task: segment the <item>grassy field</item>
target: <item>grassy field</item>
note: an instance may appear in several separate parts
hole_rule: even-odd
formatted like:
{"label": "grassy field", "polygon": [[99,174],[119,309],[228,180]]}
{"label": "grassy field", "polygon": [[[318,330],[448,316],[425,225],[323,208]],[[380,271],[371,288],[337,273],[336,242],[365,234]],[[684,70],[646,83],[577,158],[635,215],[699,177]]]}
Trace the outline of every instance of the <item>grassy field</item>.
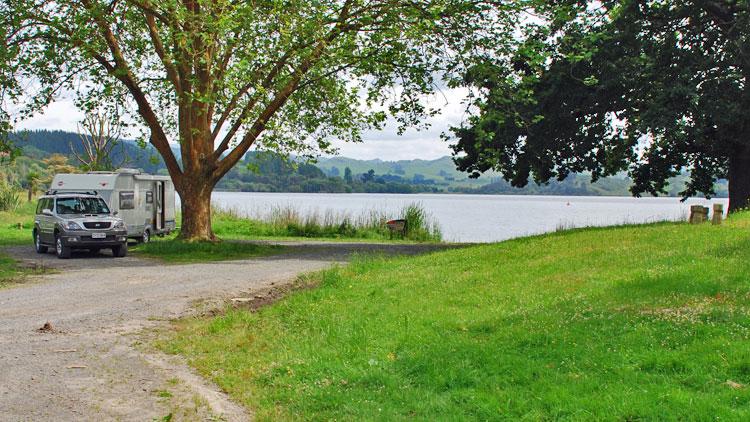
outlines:
{"label": "grassy field", "polygon": [[158,346],[167,352],[184,355],[197,370],[254,411],[259,420],[494,420],[498,419],[643,420],[750,420],[750,213],[744,213],[721,226],[666,223],[653,225],[575,230],[416,257],[366,260],[315,276],[318,288],[300,291],[260,311],[228,310],[224,316],[181,320]]}

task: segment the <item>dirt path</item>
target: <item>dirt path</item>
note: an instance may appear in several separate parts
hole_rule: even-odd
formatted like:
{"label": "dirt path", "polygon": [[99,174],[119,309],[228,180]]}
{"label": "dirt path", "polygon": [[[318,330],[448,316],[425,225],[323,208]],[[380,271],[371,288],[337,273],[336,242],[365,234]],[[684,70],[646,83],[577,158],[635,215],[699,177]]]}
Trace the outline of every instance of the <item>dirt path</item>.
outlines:
{"label": "dirt path", "polygon": [[[227,399],[225,395],[196,375],[177,357],[160,354],[140,343],[150,328],[163,326],[167,320],[196,312],[196,302],[215,307],[234,296],[251,296],[254,291],[290,283],[299,273],[322,269],[346,260],[354,253],[420,253],[434,250],[436,246],[354,244],[338,243],[312,244],[289,244],[282,255],[241,261],[167,266],[135,257],[116,259],[103,256],[76,255],[71,260],[58,260],[51,255],[36,256],[31,247],[16,247],[3,251],[29,265],[58,269],[57,273],[32,278],[27,284],[0,290],[0,419],[10,421],[126,420],[143,421],[160,420],[172,413],[174,420],[250,420],[251,416]],[[46,321],[51,323],[51,330],[39,331]]]}

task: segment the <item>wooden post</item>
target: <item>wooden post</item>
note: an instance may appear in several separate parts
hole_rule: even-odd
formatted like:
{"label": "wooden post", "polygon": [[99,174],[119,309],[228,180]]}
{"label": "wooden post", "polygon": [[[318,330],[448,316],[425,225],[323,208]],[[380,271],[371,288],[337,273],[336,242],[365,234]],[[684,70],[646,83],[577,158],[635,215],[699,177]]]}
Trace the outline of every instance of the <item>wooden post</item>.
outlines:
{"label": "wooden post", "polygon": [[714,203],[716,204],[713,204],[713,209],[712,224],[716,225],[720,225],[722,223],[723,215],[723,204],[718,203]]}
{"label": "wooden post", "polygon": [[691,212],[689,220],[690,224],[699,224],[707,221],[708,217],[709,209],[706,207],[699,205],[693,205],[690,209]]}

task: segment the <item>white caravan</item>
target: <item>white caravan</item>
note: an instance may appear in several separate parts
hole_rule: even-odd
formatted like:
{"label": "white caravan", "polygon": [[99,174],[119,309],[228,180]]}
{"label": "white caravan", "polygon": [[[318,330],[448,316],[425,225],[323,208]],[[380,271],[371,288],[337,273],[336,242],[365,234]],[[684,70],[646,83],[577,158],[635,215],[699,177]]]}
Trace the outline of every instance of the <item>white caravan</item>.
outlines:
{"label": "white caravan", "polygon": [[170,177],[147,174],[135,169],[120,169],[114,172],[91,172],[84,174],[57,174],[54,178],[50,187],[50,192],[94,192],[104,199],[112,211],[117,211],[119,216],[124,220],[127,226],[128,237],[145,242],[149,242],[151,236],[168,234],[176,228],[175,215],[175,189]]}

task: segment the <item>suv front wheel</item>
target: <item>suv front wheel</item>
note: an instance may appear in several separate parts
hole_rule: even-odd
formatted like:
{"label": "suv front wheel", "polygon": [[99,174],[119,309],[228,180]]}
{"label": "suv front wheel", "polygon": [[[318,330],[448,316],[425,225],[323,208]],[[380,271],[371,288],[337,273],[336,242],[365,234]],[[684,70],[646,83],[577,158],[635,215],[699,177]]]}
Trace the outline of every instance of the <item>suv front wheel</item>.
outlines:
{"label": "suv front wheel", "polygon": [[61,259],[66,259],[70,258],[71,254],[71,248],[63,244],[62,238],[58,234],[55,237],[55,248],[57,257]]}
{"label": "suv front wheel", "polygon": [[120,245],[112,247],[112,252],[114,257],[125,257],[127,254],[127,242],[124,242]]}

